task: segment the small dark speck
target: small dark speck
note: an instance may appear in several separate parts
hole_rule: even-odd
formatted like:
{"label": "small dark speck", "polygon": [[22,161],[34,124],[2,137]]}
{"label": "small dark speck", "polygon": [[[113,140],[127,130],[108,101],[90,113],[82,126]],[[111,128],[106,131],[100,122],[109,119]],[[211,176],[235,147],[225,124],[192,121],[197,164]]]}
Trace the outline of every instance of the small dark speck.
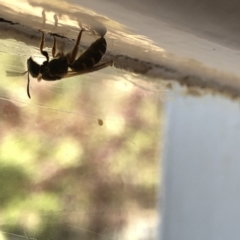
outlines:
{"label": "small dark speck", "polygon": [[103,120],[102,119],[98,119],[98,124],[99,126],[103,126]]}

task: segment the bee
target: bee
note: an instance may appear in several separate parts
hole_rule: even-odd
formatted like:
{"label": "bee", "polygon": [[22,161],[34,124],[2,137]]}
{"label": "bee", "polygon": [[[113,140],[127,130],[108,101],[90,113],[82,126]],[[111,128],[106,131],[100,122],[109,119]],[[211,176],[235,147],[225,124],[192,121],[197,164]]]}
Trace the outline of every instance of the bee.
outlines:
{"label": "bee", "polygon": [[[90,45],[83,54],[78,57],[77,58],[79,46],[82,34],[86,29],[81,29],[76,40],[75,44],[73,48],[69,53],[65,54],[61,52],[56,53],[56,39],[54,35],[54,39],[52,49],[52,59],[50,60],[48,52],[43,50],[45,38],[43,30],[39,48],[41,53],[46,59],[41,65],[37,63],[30,57],[27,61],[27,71],[19,74],[14,74],[13,72],[7,71],[7,75],[18,76],[28,73],[27,92],[28,97],[31,98],[30,91],[30,80],[29,73],[33,78],[37,78],[38,81],[44,80],[47,81],[54,81],[84,74],[94,72],[107,67],[113,65],[113,61],[100,62],[102,58],[106,52],[107,48],[107,43],[103,35]],[[69,72],[69,68],[71,69]]]}

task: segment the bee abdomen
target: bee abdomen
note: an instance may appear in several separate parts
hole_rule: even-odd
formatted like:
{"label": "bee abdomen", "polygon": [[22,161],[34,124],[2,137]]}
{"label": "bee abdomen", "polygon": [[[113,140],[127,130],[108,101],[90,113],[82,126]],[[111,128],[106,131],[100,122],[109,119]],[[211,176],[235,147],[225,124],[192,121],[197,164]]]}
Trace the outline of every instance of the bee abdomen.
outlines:
{"label": "bee abdomen", "polygon": [[90,46],[83,54],[79,56],[79,58],[75,60],[75,61],[70,67],[72,70],[77,71],[85,70],[91,68],[99,62],[105,53],[106,51],[107,45],[106,41],[102,36],[101,38],[97,40],[93,43]]}

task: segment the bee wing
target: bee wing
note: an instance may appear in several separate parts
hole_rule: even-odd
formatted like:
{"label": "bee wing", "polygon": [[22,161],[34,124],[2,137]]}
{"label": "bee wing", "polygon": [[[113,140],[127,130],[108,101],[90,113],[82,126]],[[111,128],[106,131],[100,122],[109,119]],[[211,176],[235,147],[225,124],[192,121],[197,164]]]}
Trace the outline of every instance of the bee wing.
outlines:
{"label": "bee wing", "polygon": [[113,61],[110,61],[102,63],[96,65],[93,67],[89,69],[83,70],[78,72],[74,71],[70,71],[62,78],[68,78],[76,76],[85,74],[97,71],[101,69],[105,68],[109,66],[112,66],[113,65]]}

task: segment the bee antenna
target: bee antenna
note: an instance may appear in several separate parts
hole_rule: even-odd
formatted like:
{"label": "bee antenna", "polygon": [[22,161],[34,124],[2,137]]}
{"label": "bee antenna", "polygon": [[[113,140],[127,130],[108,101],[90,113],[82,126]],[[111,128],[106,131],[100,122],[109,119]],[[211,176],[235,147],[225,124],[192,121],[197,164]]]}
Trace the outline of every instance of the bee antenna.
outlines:
{"label": "bee antenna", "polygon": [[27,70],[23,72],[22,75],[27,74],[25,73],[29,73],[29,71]]}
{"label": "bee antenna", "polygon": [[21,72],[20,72],[6,71],[7,76],[18,77],[18,76],[22,76],[28,72],[28,69],[27,71]]}
{"label": "bee antenna", "polygon": [[31,99],[30,90],[30,80],[29,73],[28,71],[28,76],[27,89],[27,94],[30,99]]}

